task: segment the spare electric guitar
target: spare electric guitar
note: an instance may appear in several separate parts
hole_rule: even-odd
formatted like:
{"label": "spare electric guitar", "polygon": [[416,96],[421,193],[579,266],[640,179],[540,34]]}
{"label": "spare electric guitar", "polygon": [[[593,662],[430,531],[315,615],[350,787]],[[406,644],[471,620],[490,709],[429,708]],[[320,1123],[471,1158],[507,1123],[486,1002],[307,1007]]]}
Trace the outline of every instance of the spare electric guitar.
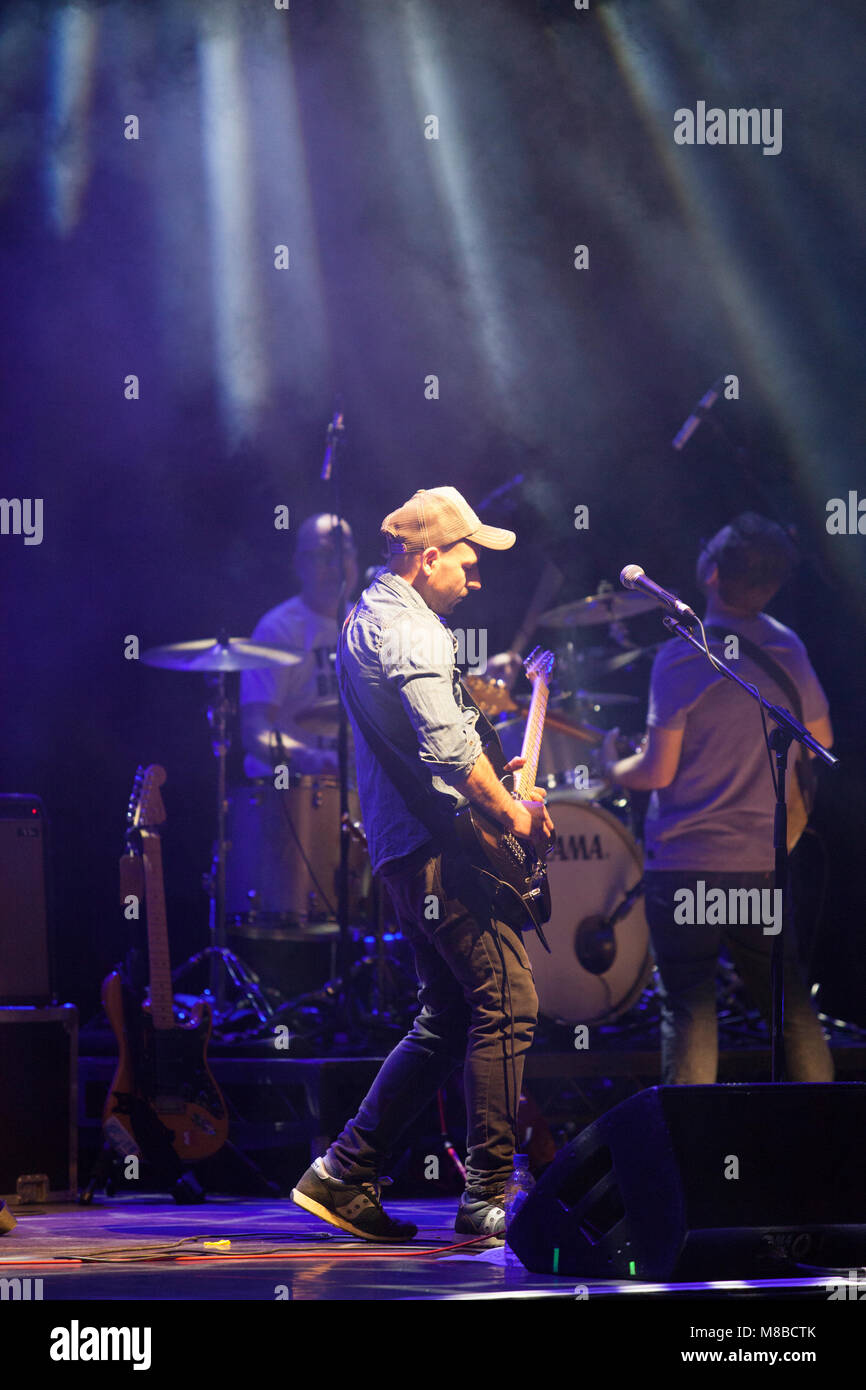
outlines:
{"label": "spare electric guitar", "polygon": [[141,1006],[117,971],[103,982],[102,1001],[119,1046],[119,1061],[102,1117],[107,1140],[122,1153],[141,1152],[156,1162],[169,1145],[178,1158],[190,1164],[214,1154],[227,1141],[228,1119],[225,1103],[207,1064],[207,1045],[211,1030],[210,1005],[199,1000],[185,1025],[176,1018],[171,975],[160,841],[156,828],[167,819],[159,789],[166,780],[165,770],[157,764],[137,771],[127,816],[127,852],[121,860],[121,895],[130,890],[145,903],[150,984],[149,995]]}
{"label": "spare electric guitar", "polygon": [[[551,916],[551,902],[546,862],[537,855],[529,842],[509,832],[471,802],[457,813],[456,825],[459,844],[485,881],[485,886],[501,919],[518,929],[534,927],[542,943],[547,947],[541,927]],[[527,718],[521,755],[527,761],[516,774],[508,773],[499,740],[488,742],[485,751],[503,785],[518,800],[529,800],[535,786],[549,694],[549,685],[555,659],[552,653],[536,647],[525,660],[524,668],[533,688]]]}

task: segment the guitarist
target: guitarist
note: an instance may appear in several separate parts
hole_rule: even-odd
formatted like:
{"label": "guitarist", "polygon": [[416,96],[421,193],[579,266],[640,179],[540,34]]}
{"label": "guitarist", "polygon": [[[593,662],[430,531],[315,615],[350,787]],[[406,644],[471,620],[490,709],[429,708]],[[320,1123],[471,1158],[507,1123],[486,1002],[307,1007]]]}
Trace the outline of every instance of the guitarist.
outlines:
{"label": "guitarist", "polygon": [[[759,714],[743,691],[719,675],[685,642],[677,638],[660,647],[651,674],[647,737],[642,751],[622,760],[616,748],[616,729],[609,734],[603,751],[610,779],[628,788],[654,790],[645,825],[646,913],[662,986],[662,1079],[664,1084],[711,1084],[716,1081],[718,1051],[715,988],[716,961],[723,936],[753,1002],[770,1017],[770,957],[773,938],[760,923],[677,921],[678,892],[721,889],[730,902],[730,890],[773,889],[773,826],[775,801]],[[772,702],[789,707],[825,747],[833,738],[826,697],[798,635],[762,611],[791,573],[798,557],[792,540],[778,524],[747,512],[717,533],[700,551],[696,579],[707,600],[705,625],[713,654],[737,659],[737,674],[757,685]],[[795,965],[792,931],[784,924],[785,1050],[790,1081],[824,1082],[833,1080],[833,1060]],[[789,794],[803,772],[794,743],[789,764]]]}
{"label": "guitarist", "polygon": [[[455,667],[456,640],[443,620],[470,592],[480,590],[479,549],[507,550],[516,542],[514,532],[486,526],[454,487],[421,490],[381,523],[389,561],[347,617],[338,653],[338,672],[355,739],[359,794],[373,868],[386,879],[400,924],[414,950],[421,1008],[412,1029],[387,1058],[359,1110],[325,1154],[308,1169],[292,1192],[293,1201],[334,1225],[366,1240],[402,1242],[415,1237],[415,1225],[390,1218],[381,1205],[382,1170],[397,1139],[457,1068],[463,1066],[468,1126],[467,1180],[455,1227],[458,1233],[504,1243],[504,1187],[512,1169],[523,1062],[534,1033],[538,1006],[531,969],[519,930],[495,918],[479,880],[456,847],[452,828],[457,807],[471,803],[544,856],[553,842],[553,825],[538,787],[529,801],[517,801],[505,790],[484,751],[476,724],[480,714],[464,697]],[[514,758],[507,770],[523,765]]]}

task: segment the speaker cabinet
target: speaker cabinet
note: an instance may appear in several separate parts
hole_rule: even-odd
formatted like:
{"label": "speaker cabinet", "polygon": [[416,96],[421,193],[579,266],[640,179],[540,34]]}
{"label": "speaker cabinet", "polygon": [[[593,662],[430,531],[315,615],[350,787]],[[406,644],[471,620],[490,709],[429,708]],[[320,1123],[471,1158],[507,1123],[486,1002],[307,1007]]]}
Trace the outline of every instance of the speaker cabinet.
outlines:
{"label": "speaker cabinet", "polygon": [[772,1084],[654,1087],[629,1098],[598,1119],[561,1151],[513,1220],[507,1242],[529,1271],[591,1278],[704,1279],[790,1275],[799,1265],[848,1268],[866,1262],[866,1172],[861,1141],[866,1129],[866,1084]]}
{"label": "speaker cabinet", "polygon": [[0,794],[0,1005],[48,1004],[53,998],[49,928],[49,902],[47,868],[47,824],[41,799],[30,795]]}
{"label": "speaker cabinet", "polygon": [[48,1200],[65,1201],[75,1197],[77,1189],[77,1146],[78,1014],[74,1006],[68,1004],[50,1008],[0,1008],[0,1197],[11,1198],[14,1211],[18,1177],[42,1174],[48,1177]]}

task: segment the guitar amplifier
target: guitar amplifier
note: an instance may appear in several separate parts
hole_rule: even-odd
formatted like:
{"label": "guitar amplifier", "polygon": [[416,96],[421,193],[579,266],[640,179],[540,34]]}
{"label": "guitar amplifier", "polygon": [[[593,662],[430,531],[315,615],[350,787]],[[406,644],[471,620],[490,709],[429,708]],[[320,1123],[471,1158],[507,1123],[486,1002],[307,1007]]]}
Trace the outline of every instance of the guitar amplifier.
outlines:
{"label": "guitar amplifier", "polygon": [[4,794],[0,796],[0,1004],[48,1004],[53,998],[49,936],[49,900],[46,845],[48,828],[42,802],[36,795]]}
{"label": "guitar amplifier", "polygon": [[68,1004],[49,1008],[0,1008],[0,1196],[15,1203],[19,1178],[42,1174],[48,1176],[46,1200],[61,1201],[73,1200],[78,1191],[77,1158],[78,1013],[76,1007]]}

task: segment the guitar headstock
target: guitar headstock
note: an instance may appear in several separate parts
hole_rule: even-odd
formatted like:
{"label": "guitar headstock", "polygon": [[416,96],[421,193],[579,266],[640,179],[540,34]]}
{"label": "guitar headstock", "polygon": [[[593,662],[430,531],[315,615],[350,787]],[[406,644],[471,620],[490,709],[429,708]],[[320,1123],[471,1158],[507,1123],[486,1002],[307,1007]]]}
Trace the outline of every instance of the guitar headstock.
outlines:
{"label": "guitar headstock", "polygon": [[166,821],[166,813],[160,791],[167,778],[166,770],[161,765],[153,764],[146,768],[138,766],[129,802],[127,814],[127,825],[130,830],[139,830],[158,826]]}
{"label": "guitar headstock", "polygon": [[537,680],[541,679],[548,685],[555,663],[555,657],[552,652],[536,646],[525,659],[523,664],[527,677],[534,686]]}

